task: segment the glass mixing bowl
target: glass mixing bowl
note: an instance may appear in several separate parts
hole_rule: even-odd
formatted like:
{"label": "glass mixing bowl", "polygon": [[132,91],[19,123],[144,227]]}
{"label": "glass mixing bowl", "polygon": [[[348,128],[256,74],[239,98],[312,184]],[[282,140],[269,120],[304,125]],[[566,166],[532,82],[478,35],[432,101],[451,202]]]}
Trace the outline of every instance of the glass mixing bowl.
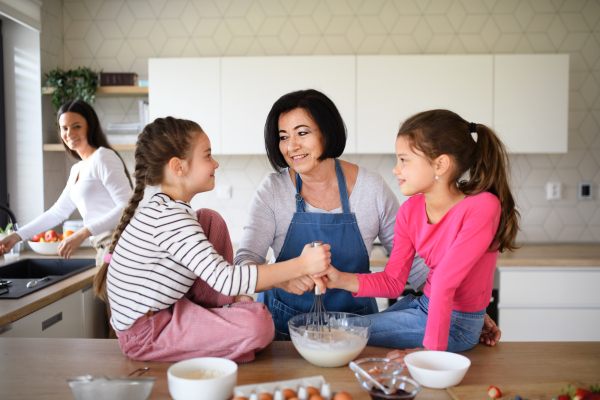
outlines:
{"label": "glass mixing bowl", "polygon": [[300,354],[309,362],[320,367],[338,367],[346,365],[360,354],[366,345],[369,338],[369,328],[371,324],[369,319],[360,315],[342,312],[327,312],[328,324],[320,328],[310,323],[313,319],[310,313],[297,315],[289,320],[288,325],[292,342]]}

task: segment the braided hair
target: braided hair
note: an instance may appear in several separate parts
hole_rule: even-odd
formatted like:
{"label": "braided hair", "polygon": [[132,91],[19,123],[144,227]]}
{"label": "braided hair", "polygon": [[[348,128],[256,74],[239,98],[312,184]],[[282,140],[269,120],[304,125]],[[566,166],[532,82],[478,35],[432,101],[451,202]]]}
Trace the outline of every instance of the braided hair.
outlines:
{"label": "braided hair", "polygon": [[[166,117],[157,119],[153,122],[147,125],[139,136],[137,141],[134,155],[135,159],[135,168],[134,172],[135,184],[132,194],[117,226],[109,248],[109,254],[113,253],[121,235],[134,216],[137,208],[144,196],[144,192],[147,185],[155,186],[162,184],[164,167],[172,158],[189,159],[196,139],[203,131],[197,123],[187,120]],[[94,280],[94,292],[99,298],[106,299],[106,280],[109,262],[104,262],[97,273]]]}

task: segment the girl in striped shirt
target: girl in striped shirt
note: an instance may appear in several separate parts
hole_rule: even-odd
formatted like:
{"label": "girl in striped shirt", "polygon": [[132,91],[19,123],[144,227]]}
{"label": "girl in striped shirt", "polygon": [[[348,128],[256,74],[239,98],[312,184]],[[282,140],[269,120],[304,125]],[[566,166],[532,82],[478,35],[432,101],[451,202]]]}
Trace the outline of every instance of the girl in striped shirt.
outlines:
{"label": "girl in striped shirt", "polygon": [[[167,117],[148,124],[138,138],[135,153],[135,188],[114,235],[106,261],[97,274],[94,282],[96,295],[108,297],[112,314],[110,322],[116,332],[121,348],[126,355],[136,360],[173,361],[196,357],[212,356],[229,358],[239,362],[254,360],[254,353],[270,343],[274,334],[273,322],[269,312],[263,304],[254,302],[246,295],[261,291],[281,282],[324,271],[330,265],[329,245],[312,248],[308,244],[298,258],[277,264],[231,266],[233,255],[226,225],[214,211],[204,226],[189,204],[195,194],[212,190],[215,184],[215,171],[219,164],[212,158],[209,138],[195,122]],[[147,185],[161,186],[160,191],[153,195],[146,206],[137,209]],[[226,261],[218,250],[225,253]]]}

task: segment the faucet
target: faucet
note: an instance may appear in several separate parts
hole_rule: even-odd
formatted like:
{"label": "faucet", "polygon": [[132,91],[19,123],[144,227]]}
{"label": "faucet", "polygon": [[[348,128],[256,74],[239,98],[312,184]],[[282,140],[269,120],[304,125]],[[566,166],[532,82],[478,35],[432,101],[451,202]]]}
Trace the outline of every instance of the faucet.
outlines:
{"label": "faucet", "polygon": [[18,224],[16,218],[16,217],[10,208],[1,204],[0,205],[0,209],[4,210],[7,214],[8,214],[13,226],[13,231],[15,231],[15,233],[18,229]]}

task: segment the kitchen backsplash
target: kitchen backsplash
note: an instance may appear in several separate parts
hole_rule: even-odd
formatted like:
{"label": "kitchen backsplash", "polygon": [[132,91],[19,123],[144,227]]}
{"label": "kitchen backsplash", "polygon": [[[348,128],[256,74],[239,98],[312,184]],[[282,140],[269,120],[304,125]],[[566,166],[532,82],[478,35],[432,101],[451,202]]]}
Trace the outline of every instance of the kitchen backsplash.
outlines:
{"label": "kitchen backsplash", "polygon": [[[561,242],[600,242],[600,2],[569,0],[329,0],[325,1],[291,0],[113,1],[43,0],[42,67],[45,73],[59,65],[64,68],[85,66],[109,72],[137,72],[140,79],[147,79],[147,59],[153,57],[379,54],[467,54],[570,53],[569,150],[567,154],[513,155],[513,183],[522,220],[518,241],[532,243]],[[265,156],[215,156],[221,165],[217,172],[217,186],[232,186],[231,199],[217,199],[216,191],[196,196],[192,206],[213,208],[224,216],[234,242],[240,241],[249,203],[261,180],[271,171]],[[49,208],[62,192],[72,162],[62,153],[44,152],[45,207]],[[132,97],[97,98],[95,107],[103,125],[114,122],[138,122],[138,98]],[[349,155],[342,158],[382,174],[402,202],[403,198],[391,173],[396,157],[390,155]],[[56,135],[49,98],[44,98],[44,134],[49,142]],[[545,188],[546,182],[562,182],[562,200],[547,201]],[[577,188],[580,181],[594,182],[593,200],[577,200]],[[121,152],[129,167],[133,172],[133,152]]]}

